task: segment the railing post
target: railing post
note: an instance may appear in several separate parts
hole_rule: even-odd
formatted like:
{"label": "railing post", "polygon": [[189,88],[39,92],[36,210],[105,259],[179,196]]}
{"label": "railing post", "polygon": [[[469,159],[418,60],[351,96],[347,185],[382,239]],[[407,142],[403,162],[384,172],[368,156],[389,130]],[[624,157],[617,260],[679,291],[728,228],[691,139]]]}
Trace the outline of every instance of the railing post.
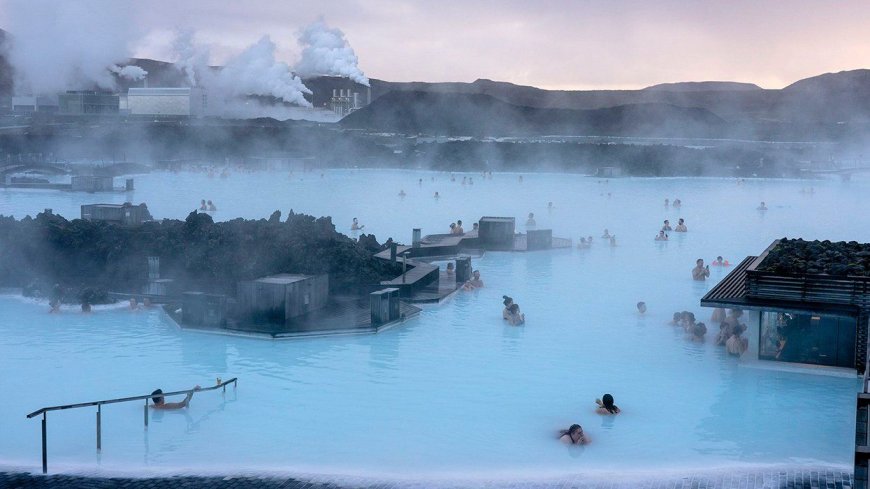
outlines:
{"label": "railing post", "polygon": [[42,427],[42,473],[47,475],[47,413],[43,412]]}
{"label": "railing post", "polygon": [[101,450],[101,405],[98,404],[98,409],[96,415],[96,441],[97,451],[100,452]]}
{"label": "railing post", "polygon": [[147,429],[149,420],[148,405],[148,401],[149,400],[145,399],[144,410],[144,424],[146,429]]}

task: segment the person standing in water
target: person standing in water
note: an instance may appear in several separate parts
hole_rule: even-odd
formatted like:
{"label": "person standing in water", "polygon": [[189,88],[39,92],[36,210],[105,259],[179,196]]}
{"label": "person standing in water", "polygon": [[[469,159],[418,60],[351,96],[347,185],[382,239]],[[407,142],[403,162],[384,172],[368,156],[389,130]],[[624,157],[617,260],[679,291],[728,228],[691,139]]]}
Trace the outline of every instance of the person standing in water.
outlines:
{"label": "person standing in water", "polygon": [[683,218],[680,218],[676,227],[673,232],[679,232],[683,233],[687,232],[687,226],[686,226]]}
{"label": "person standing in water", "polygon": [[181,409],[189,406],[189,403],[193,396],[194,391],[198,391],[201,390],[201,386],[197,385],[189,392],[188,392],[184,400],[179,402],[171,403],[166,403],[165,399],[162,395],[163,393],[162,389],[157,389],[151,393],[153,403],[150,407],[154,409],[167,410]]}
{"label": "person standing in water", "polygon": [[697,259],[696,262],[696,267],[692,271],[692,276],[694,280],[699,281],[704,281],[710,275],[709,266],[705,267],[703,259]]}
{"label": "person standing in water", "polygon": [[351,230],[360,230],[364,228],[364,225],[359,225],[358,220],[355,216],[352,221]]}
{"label": "person standing in water", "polygon": [[536,226],[536,221],[534,217],[534,213],[529,212],[531,213],[528,214],[528,218],[526,222],[526,226],[528,227],[532,227]]}

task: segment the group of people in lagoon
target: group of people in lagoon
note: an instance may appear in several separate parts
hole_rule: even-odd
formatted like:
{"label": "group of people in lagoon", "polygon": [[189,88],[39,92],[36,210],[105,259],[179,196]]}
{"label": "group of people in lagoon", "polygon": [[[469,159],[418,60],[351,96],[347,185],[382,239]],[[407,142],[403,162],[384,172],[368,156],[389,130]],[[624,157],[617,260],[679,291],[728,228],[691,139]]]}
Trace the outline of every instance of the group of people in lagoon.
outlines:
{"label": "group of people in lagoon", "polygon": [[210,200],[201,199],[201,205],[200,203],[199,211],[206,212],[212,212],[217,211],[217,209],[214,203]]}
{"label": "group of people in lagoon", "polygon": [[[713,343],[718,346],[724,346],[729,355],[739,357],[748,350],[748,339],[742,336],[747,329],[747,325],[740,321],[744,311],[737,309],[732,309],[727,312],[722,308],[716,308],[711,316],[710,323],[719,324],[719,328]],[[673,313],[673,319],[669,324],[683,328],[686,334],[686,338],[691,341],[703,343],[708,330],[705,324],[696,320],[694,313],[687,311]]]}
{"label": "group of people in lagoon", "polygon": [[[586,445],[591,442],[590,438],[585,434],[581,425],[577,424],[572,424],[568,429],[560,430],[558,436],[560,441],[566,444],[573,445]],[[606,416],[617,415],[621,413],[621,409],[615,405],[613,396],[610,394],[605,394],[599,399],[594,399],[597,406],[595,410],[597,414]]]}

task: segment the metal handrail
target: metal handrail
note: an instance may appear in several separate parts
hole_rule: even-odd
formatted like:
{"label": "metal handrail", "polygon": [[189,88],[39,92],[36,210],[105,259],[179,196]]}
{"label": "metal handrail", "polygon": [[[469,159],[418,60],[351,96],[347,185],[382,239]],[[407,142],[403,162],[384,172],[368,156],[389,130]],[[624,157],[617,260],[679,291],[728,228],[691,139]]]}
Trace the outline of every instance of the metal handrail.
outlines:
{"label": "metal handrail", "polygon": [[[28,419],[32,418],[41,414],[42,418],[41,422],[42,428],[42,470],[43,474],[47,474],[47,413],[50,411],[71,409],[94,406],[97,406],[96,419],[96,448],[99,453],[101,450],[101,409],[102,405],[140,400],[145,400],[144,407],[144,425],[146,430],[149,422],[149,411],[148,400],[154,398],[154,394],[144,395],[81,403],[47,407],[42,408],[27,415]],[[195,392],[209,391],[221,388],[226,392],[226,385],[233,384],[234,388],[237,387],[237,377],[221,382],[219,378],[217,385],[205,388],[184,390],[158,394],[163,397],[185,394],[189,395]]]}
{"label": "metal handrail", "polygon": [[[49,411],[70,409],[116,403],[154,398],[154,394],[147,395],[128,397],[74,404],[46,407],[42,408],[27,415],[28,419]],[[214,386],[200,389],[192,389],[159,394],[162,397],[166,397],[197,392],[215,390],[219,388],[225,388],[226,385],[232,384],[236,384],[238,378],[232,378]]]}

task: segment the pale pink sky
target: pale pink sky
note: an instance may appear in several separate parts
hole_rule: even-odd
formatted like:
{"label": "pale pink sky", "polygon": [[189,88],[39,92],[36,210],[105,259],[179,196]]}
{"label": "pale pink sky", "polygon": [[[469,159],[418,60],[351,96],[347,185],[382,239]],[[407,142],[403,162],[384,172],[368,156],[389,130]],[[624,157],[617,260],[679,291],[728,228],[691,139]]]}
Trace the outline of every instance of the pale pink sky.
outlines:
{"label": "pale pink sky", "polygon": [[[779,88],[797,80],[820,73],[870,67],[870,0],[813,0],[643,1],[637,0],[517,1],[452,0],[424,1],[373,0],[358,1],[200,0],[142,0],[128,3],[132,55],[165,59],[172,57],[169,43],[174,28],[194,28],[197,41],[208,44],[216,64],[268,33],[279,47],[279,56],[292,65],[300,56],[295,32],[322,15],[329,25],[343,30],[359,58],[361,68],[367,76],[394,81],[469,81],[486,78],[542,87],[567,89],[638,88],[658,83],[680,81],[725,80],[752,82],[767,88]],[[9,27],[0,9],[0,27]]]}

